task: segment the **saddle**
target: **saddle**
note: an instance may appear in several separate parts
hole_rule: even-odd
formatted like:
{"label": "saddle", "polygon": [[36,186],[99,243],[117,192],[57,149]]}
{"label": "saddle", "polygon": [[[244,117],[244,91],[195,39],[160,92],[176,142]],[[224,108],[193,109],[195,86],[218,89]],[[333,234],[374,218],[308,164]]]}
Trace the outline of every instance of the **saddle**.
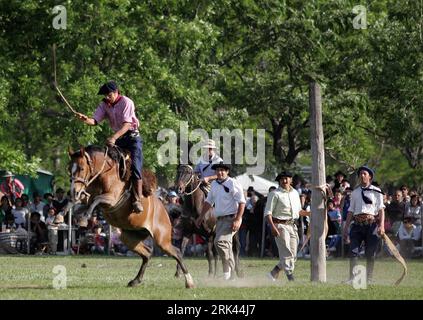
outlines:
{"label": "saddle", "polygon": [[[131,166],[132,162],[130,157],[130,153],[126,150],[119,147],[115,145],[113,148],[109,148],[108,155],[117,163],[119,176],[122,181],[129,181],[131,177]],[[155,175],[151,171],[143,169],[142,171],[143,183],[143,196],[147,197],[153,194],[153,193],[157,188],[157,181]],[[132,189],[132,182],[127,190],[128,191]]]}

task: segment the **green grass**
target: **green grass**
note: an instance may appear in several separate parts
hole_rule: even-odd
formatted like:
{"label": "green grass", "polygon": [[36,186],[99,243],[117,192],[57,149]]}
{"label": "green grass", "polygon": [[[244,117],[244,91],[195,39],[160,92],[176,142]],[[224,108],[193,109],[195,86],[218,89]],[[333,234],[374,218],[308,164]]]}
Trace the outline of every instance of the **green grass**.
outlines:
{"label": "green grass", "polygon": [[[297,261],[295,274],[296,281],[289,284],[283,274],[276,283],[269,282],[265,276],[276,263],[277,259],[242,259],[241,263],[246,277],[235,281],[225,282],[219,278],[207,278],[207,263],[205,259],[196,258],[186,259],[187,266],[194,279],[196,285],[196,289],[185,289],[183,278],[174,278],[175,266],[174,260],[166,257],[153,257],[145,273],[144,282],[137,288],[126,288],[126,283],[135,276],[139,268],[141,260],[137,258],[86,256],[0,256],[0,299],[155,299],[202,299],[206,300],[213,299],[273,299],[399,299],[404,300],[423,299],[423,260],[413,260],[408,262],[409,274],[398,287],[392,285],[402,272],[400,265],[392,259],[377,260],[375,270],[375,285],[370,286],[365,290],[356,290],[342,282],[348,277],[348,260],[327,260],[327,284],[310,283],[310,261],[304,260]],[[56,264],[66,266],[67,278],[67,288],[60,290],[53,289],[53,279],[57,274],[53,273],[53,268]],[[221,265],[219,261],[219,272],[221,276]]]}

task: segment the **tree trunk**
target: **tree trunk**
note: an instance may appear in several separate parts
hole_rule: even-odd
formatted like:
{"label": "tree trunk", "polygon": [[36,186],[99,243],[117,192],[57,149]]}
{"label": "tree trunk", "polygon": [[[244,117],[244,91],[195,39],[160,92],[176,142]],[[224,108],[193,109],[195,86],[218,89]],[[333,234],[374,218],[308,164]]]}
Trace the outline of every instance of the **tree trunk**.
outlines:
{"label": "tree trunk", "polygon": [[[326,258],[325,235],[325,228],[326,212],[324,199],[320,190],[313,188],[312,192],[311,211],[311,237],[310,241],[311,263],[311,281],[326,282]],[[309,86],[310,119],[311,129],[312,170],[312,184],[315,186],[321,186],[326,183],[324,146],[324,139],[322,121],[322,115],[321,92],[320,86],[316,82],[311,82]]]}

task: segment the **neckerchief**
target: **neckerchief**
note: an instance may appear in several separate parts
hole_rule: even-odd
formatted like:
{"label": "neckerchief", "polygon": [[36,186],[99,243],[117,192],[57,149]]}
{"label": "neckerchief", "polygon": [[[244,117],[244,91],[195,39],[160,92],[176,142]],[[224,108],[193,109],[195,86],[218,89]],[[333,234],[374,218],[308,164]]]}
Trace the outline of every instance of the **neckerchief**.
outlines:
{"label": "neckerchief", "polygon": [[226,179],[222,181],[216,180],[217,183],[223,187],[226,193],[230,192],[229,191],[229,188],[222,184],[226,181],[227,181],[228,178],[226,178]]}
{"label": "neckerchief", "polygon": [[372,189],[368,187],[365,188],[361,187],[361,193],[363,201],[367,204],[372,204],[372,200],[366,196],[364,195],[364,191],[373,191],[381,194],[385,194],[383,192],[375,189]]}
{"label": "neckerchief", "polygon": [[212,163],[212,159],[210,159],[208,164],[202,169],[203,173]]}

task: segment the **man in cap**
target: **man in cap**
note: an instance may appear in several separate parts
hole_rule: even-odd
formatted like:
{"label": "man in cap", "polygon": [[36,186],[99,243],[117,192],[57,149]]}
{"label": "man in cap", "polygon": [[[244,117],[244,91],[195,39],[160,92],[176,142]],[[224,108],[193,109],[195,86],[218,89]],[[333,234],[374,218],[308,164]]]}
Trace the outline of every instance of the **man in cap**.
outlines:
{"label": "man in cap", "polygon": [[233,236],[239,229],[241,225],[246,201],[242,187],[238,182],[229,176],[230,165],[222,162],[212,165],[212,169],[216,172],[217,179],[212,182],[211,187],[201,213],[196,222],[198,228],[206,213],[215,205],[214,214],[217,218],[216,227],[216,234],[214,243],[218,253],[222,261],[224,278],[226,280],[232,279],[232,273],[235,269],[235,261],[233,253],[232,242]]}
{"label": "man in cap", "polygon": [[25,188],[22,182],[16,178],[14,178],[14,176],[10,171],[6,171],[2,177],[6,180],[0,185],[0,189],[3,194],[6,195],[11,203],[14,204],[14,203],[16,199],[21,197]]}
{"label": "man in cap", "polygon": [[215,171],[212,169],[212,165],[219,163],[223,161],[216,153],[216,145],[214,140],[210,139],[202,147],[202,156],[194,169],[194,173],[198,174],[202,181],[200,187],[206,197],[210,188],[210,183],[217,178]]}
{"label": "man in cap", "polygon": [[349,232],[350,252],[350,278],[348,282],[352,282],[356,275],[354,268],[357,264],[361,244],[364,240],[367,264],[366,268],[367,282],[371,284],[372,280],[376,251],[379,239],[377,234],[384,235],[384,210],[385,206],[383,200],[383,192],[378,188],[371,184],[374,177],[374,171],[370,168],[366,166],[362,166],[357,171],[358,176],[361,184],[352,193],[347,218],[343,232],[343,236],[346,242],[348,242],[348,234]]}
{"label": "man in cap", "polygon": [[271,228],[271,232],[275,239],[278,249],[280,261],[272,270],[268,275],[269,279],[275,282],[281,270],[283,269],[289,281],[295,280],[293,275],[297,254],[297,249],[299,241],[297,227],[294,219],[298,219],[301,209],[301,203],[299,194],[292,186],[292,174],[287,171],[283,171],[275,179],[279,184],[279,188],[271,192],[268,197],[264,213]]}
{"label": "man in cap", "polygon": [[133,182],[135,201],[132,206],[135,212],[140,213],[143,211],[142,200],[142,167],[143,163],[142,140],[139,133],[139,121],[136,116],[134,102],[129,98],[120,94],[117,84],[113,81],[109,81],[100,87],[98,94],[106,96],[97,108],[92,118],[80,113],[77,114],[80,120],[89,125],[98,125],[103,119],[107,118],[111,127],[114,132],[107,140],[107,145],[112,146],[116,145],[121,148],[129,151],[132,161],[131,166],[131,170]]}

